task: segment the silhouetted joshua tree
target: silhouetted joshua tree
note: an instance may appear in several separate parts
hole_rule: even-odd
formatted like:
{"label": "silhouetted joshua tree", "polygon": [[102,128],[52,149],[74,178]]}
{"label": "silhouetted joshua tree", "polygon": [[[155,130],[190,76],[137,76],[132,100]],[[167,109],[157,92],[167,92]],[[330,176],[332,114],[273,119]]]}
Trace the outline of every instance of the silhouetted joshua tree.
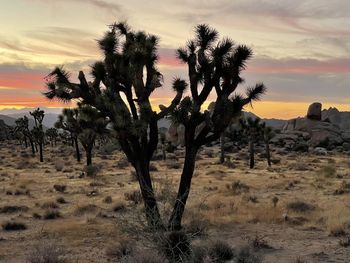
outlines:
{"label": "silhouetted joshua tree", "polygon": [[266,126],[266,124],[265,122],[261,124],[261,128],[262,136],[264,141],[265,147],[265,152],[268,165],[269,166],[271,166],[271,160],[270,145],[270,141],[275,135],[271,127]]}
{"label": "silhouetted joshua tree", "polygon": [[[179,49],[177,53],[179,58],[188,65],[191,96],[182,98],[184,92],[188,85],[186,81],[178,78],[173,80],[173,88],[176,94],[170,105],[166,107],[161,105],[159,114],[153,109],[149,98],[155,89],[162,86],[162,76],[156,67],[157,59],[158,38],[143,32],[133,32],[126,24],[120,23],[111,26],[109,30],[99,42],[100,47],[104,55],[104,60],[96,63],[92,67],[93,82],[87,81],[83,72],[79,72],[79,83],[71,83],[68,73],[61,68],[56,68],[49,76],[47,98],[53,99],[57,98],[67,101],[78,98],[83,104],[92,106],[109,119],[122,149],[129,161],[135,169],[144,202],[146,216],[149,226],[154,229],[164,229],[155,197],[149,170],[150,161],[157,147],[158,141],[158,120],[171,114],[173,121],[185,125],[185,141],[186,149],[185,160],[178,193],[172,214],[167,227],[173,229],[181,229],[181,221],[190,189],[197,151],[200,146],[218,139],[233,117],[240,112],[245,105],[259,98],[265,90],[264,85],[260,84],[252,88],[248,88],[246,96],[233,94],[239,84],[243,82],[240,74],[252,53],[250,49],[244,46],[235,46],[231,40],[227,39],[217,42],[218,35],[216,31],[205,25],[196,26],[196,38],[188,43],[187,48]],[[213,88],[216,93],[216,104],[212,114],[200,110]],[[125,96],[125,101],[121,94]]]}
{"label": "silhouetted joshua tree", "polygon": [[248,119],[240,119],[240,125],[244,132],[244,133],[248,138],[249,161],[249,165],[251,169],[253,169],[255,165],[255,144],[260,138],[261,140],[261,125],[259,117],[254,119],[250,117],[246,118]]}
{"label": "silhouetted joshua tree", "polygon": [[32,154],[35,155],[35,149],[33,135],[29,128],[29,121],[27,117],[25,116],[21,118],[20,118],[15,121],[16,126],[15,127],[15,131],[18,132],[22,133],[24,137],[26,144],[26,138],[28,139],[31,146]]}
{"label": "silhouetted joshua tree", "polygon": [[45,134],[46,136],[49,140],[52,147],[57,144],[58,132],[59,131],[55,128],[50,128],[46,130]]}
{"label": "silhouetted joshua tree", "polygon": [[92,150],[96,139],[98,135],[102,135],[107,133],[106,124],[107,126],[107,121],[103,115],[95,109],[90,106],[86,105],[79,105],[78,108],[72,109],[64,109],[58,120],[55,125],[56,127],[67,131],[70,133],[75,145],[77,160],[80,161],[79,140],[84,149],[86,153],[86,164],[91,166],[92,162]]}
{"label": "silhouetted joshua tree", "polygon": [[63,109],[62,114],[58,116],[58,120],[55,124],[56,129],[63,129],[65,132],[61,134],[61,137],[65,137],[62,139],[67,142],[68,136],[67,131],[70,135],[70,137],[73,141],[73,144],[75,148],[77,161],[80,162],[81,158],[79,147],[78,136],[81,131],[81,128],[78,121],[78,109]]}
{"label": "silhouetted joshua tree", "polygon": [[31,112],[30,113],[31,116],[33,116],[35,122],[35,126],[33,127],[32,132],[34,138],[36,142],[39,146],[39,150],[40,162],[43,162],[43,149],[45,137],[45,133],[44,132],[42,123],[45,115],[44,111],[39,109],[38,107],[35,111]]}

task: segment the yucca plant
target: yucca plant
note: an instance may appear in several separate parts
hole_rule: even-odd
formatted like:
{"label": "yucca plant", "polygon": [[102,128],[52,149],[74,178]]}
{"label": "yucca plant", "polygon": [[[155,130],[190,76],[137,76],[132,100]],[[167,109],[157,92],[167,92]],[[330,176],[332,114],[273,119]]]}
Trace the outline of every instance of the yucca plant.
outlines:
{"label": "yucca plant", "polygon": [[42,162],[44,161],[43,156],[43,149],[44,145],[45,135],[43,128],[43,124],[42,123],[45,115],[44,110],[40,110],[40,108],[38,108],[32,112],[29,112],[31,116],[33,116],[35,124],[35,125],[32,130],[32,133],[34,138],[36,142],[39,146],[39,154],[40,162]]}
{"label": "yucca plant", "polygon": [[[99,42],[104,58],[92,66],[92,81],[88,82],[83,72],[79,72],[79,83],[71,83],[68,72],[61,68],[56,68],[48,77],[46,97],[50,99],[57,98],[66,101],[77,99],[84,105],[92,106],[108,119],[115,133],[121,148],[134,168],[137,176],[144,202],[147,221],[152,229],[162,229],[166,227],[162,222],[155,196],[149,169],[150,161],[157,147],[159,138],[158,127],[158,120],[170,115],[174,122],[183,124],[186,130],[185,135],[186,154],[178,194],[171,217],[168,223],[168,229],[180,229],[182,217],[190,189],[196,155],[200,146],[218,139],[235,115],[240,113],[244,106],[259,98],[265,90],[263,83],[247,89],[246,96],[234,94],[236,87],[244,81],[240,76],[241,71],[245,69],[246,61],[252,56],[252,51],[245,46],[235,44],[229,39],[218,40],[218,33],[206,25],[200,25],[195,28],[196,36],[194,40],[188,42],[187,46],[178,50],[176,55],[188,66],[189,78],[189,84],[185,80],[178,78],[174,79],[172,87],[176,94],[168,107],[160,106],[160,112],[155,111],[150,101],[150,97],[154,90],[162,86],[163,78],[157,67],[158,53],[158,38],[140,31],[136,32],[131,30],[125,23],[112,24],[109,30]],[[212,113],[200,110],[213,89],[216,93],[216,102]],[[190,87],[190,96],[183,98],[183,94],[188,86]]]}

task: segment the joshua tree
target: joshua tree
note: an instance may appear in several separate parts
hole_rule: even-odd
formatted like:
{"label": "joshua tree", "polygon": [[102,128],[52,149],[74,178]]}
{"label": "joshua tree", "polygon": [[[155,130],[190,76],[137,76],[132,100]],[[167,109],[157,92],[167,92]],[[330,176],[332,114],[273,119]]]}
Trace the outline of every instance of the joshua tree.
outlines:
{"label": "joshua tree", "polygon": [[83,146],[86,153],[86,162],[87,166],[92,165],[92,150],[96,139],[98,135],[103,135],[109,132],[106,128],[107,122],[105,117],[98,111],[93,107],[86,105],[82,105],[84,106],[79,106],[78,111],[78,123],[80,127],[81,131],[78,135],[79,140]]}
{"label": "joshua tree", "polygon": [[100,112],[90,106],[86,105],[79,105],[79,107],[74,109],[64,109],[58,120],[55,125],[57,127],[70,132],[72,138],[76,149],[77,160],[80,161],[80,154],[78,140],[79,140],[83,147],[86,153],[86,164],[91,166],[92,162],[92,151],[97,135],[107,134],[106,124],[107,126],[107,121]]}
{"label": "joshua tree", "polygon": [[270,145],[270,141],[274,136],[275,135],[271,127],[266,126],[266,124],[265,122],[261,124],[261,129],[262,135],[265,145],[265,152],[268,165],[269,166],[271,166],[271,160]]}
{"label": "joshua tree", "polygon": [[58,120],[55,124],[56,129],[64,129],[62,130],[66,131],[60,135],[64,137],[63,139],[67,141],[68,136],[70,136],[65,132],[68,132],[69,133],[75,147],[77,161],[80,162],[81,158],[79,147],[78,138],[79,133],[81,132],[81,128],[78,121],[78,109],[64,109],[61,115],[59,115]]}
{"label": "joshua tree", "polygon": [[261,125],[259,117],[254,119],[250,117],[246,118],[248,119],[240,119],[240,125],[244,132],[248,138],[249,157],[250,161],[249,164],[251,169],[253,169],[255,165],[255,144],[256,142],[259,138],[261,134]]}
{"label": "joshua tree", "polygon": [[48,138],[49,138],[52,148],[57,143],[58,131],[56,128],[50,128],[48,129],[47,129],[45,133],[47,137]]}
{"label": "joshua tree", "polygon": [[35,126],[32,131],[34,137],[36,142],[39,146],[39,150],[40,162],[43,162],[43,150],[45,135],[42,124],[45,114],[43,110],[40,110],[40,108],[38,108],[34,111],[29,113],[32,117],[33,116],[35,122]]}
{"label": "joshua tree", "polygon": [[31,146],[32,154],[35,155],[35,149],[34,144],[33,135],[29,129],[29,121],[27,117],[25,116],[23,117],[18,119],[14,122],[16,123],[15,132],[19,132],[22,133],[25,140],[25,145],[27,141],[26,138],[28,139]]}
{"label": "joshua tree", "polygon": [[[110,29],[99,42],[100,47],[104,55],[104,60],[96,63],[92,67],[93,81],[88,83],[83,72],[79,72],[79,83],[72,83],[69,79],[69,74],[61,68],[56,68],[49,76],[47,98],[53,99],[57,98],[67,101],[78,98],[82,104],[90,105],[98,110],[102,114],[109,119],[122,149],[129,161],[135,169],[145,206],[146,217],[149,224],[153,229],[164,229],[155,197],[149,170],[150,161],[157,147],[158,141],[158,120],[170,114],[174,122],[185,124],[185,136],[186,154],[177,199],[168,225],[170,229],[177,229],[181,227],[181,220],[190,189],[197,151],[200,146],[218,139],[233,117],[240,112],[245,105],[259,98],[265,90],[264,85],[260,84],[252,88],[248,88],[246,96],[233,94],[239,84],[243,82],[240,73],[245,68],[245,64],[252,54],[251,50],[244,46],[235,46],[231,40],[227,39],[217,42],[218,35],[216,31],[205,25],[196,26],[196,38],[188,43],[187,47],[177,51],[178,56],[188,67],[191,96],[183,98],[183,94],[188,85],[186,81],[178,78],[173,80],[173,88],[176,94],[170,105],[166,107],[161,104],[159,114],[154,110],[150,102],[150,96],[155,89],[162,86],[162,75],[156,68],[158,39],[154,36],[141,32],[133,32],[125,23],[113,24]],[[215,107],[212,113],[201,111],[201,107],[208,97],[212,90],[216,90],[216,100]],[[121,95],[125,96],[125,101]]]}

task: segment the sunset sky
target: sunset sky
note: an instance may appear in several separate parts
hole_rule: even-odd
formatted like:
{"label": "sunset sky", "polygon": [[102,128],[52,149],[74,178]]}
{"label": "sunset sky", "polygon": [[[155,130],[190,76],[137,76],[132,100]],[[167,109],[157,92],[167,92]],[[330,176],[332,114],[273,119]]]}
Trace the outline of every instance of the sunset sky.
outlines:
{"label": "sunset sky", "polygon": [[156,0],[151,1],[131,0],[126,1],[102,0],[2,0],[0,4],[0,109],[41,106],[52,107],[63,107],[60,103],[47,101],[41,94],[44,89],[44,78],[55,65],[65,65],[75,78],[79,70],[84,69],[87,73],[91,64],[102,56],[96,45],[96,39],[100,38],[108,25],[116,21],[126,21],[135,29],[147,31],[160,37],[160,68],[165,78],[165,86],[153,94],[154,105],[168,103],[173,95],[170,86],[173,76],[186,76],[186,67],[178,62],[175,57],[175,49],[185,44],[187,40],[193,36],[193,27],[199,23],[206,23],[217,29],[221,36],[227,36],[239,43],[244,43],[253,48],[255,55],[248,65],[248,70],[244,73],[245,85],[251,85],[262,80],[269,89],[261,102],[257,103],[252,111],[262,117],[290,118],[304,115],[308,105],[315,101],[323,102],[325,108],[335,105],[338,109],[350,111],[350,0],[218,0],[214,1]]}

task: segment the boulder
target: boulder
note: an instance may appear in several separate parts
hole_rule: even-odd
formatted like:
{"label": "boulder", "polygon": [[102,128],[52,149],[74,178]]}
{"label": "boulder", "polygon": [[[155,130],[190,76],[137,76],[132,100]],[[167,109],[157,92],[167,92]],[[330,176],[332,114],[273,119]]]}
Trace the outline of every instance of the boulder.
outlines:
{"label": "boulder", "polygon": [[312,152],[313,153],[317,155],[327,155],[328,153],[326,149],[322,147],[317,147],[313,149]]}
{"label": "boulder", "polygon": [[316,120],[320,121],[322,118],[322,104],[318,102],[315,102],[310,105],[307,112],[307,119]]}

